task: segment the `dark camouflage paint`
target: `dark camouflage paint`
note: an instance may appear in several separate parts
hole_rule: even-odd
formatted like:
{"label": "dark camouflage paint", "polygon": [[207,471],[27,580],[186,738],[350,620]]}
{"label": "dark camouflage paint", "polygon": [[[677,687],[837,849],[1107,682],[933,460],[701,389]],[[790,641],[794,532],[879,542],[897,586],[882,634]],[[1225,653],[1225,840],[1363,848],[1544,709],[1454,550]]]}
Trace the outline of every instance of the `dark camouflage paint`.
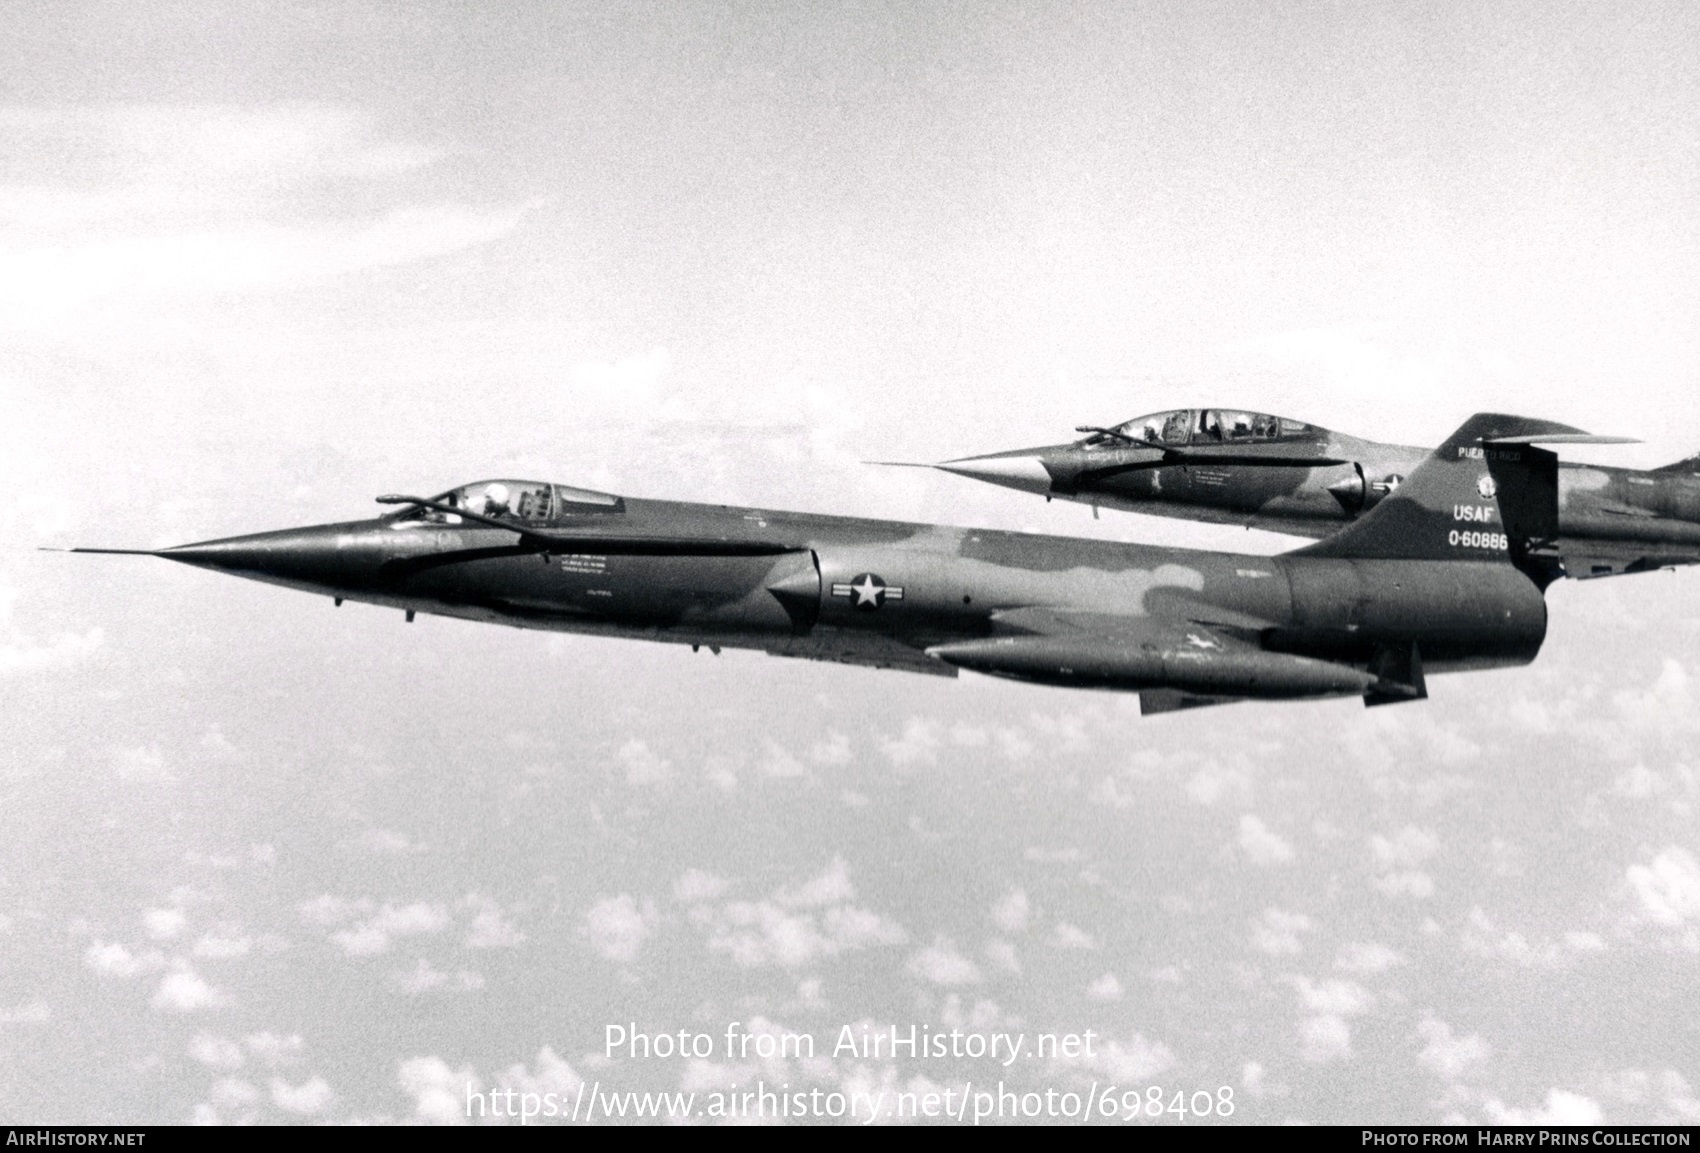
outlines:
{"label": "dark camouflage paint", "polygon": [[[1372,703],[1422,696],[1422,673],[1521,665],[1534,659],[1545,633],[1544,574],[1515,549],[1450,545],[1456,502],[1486,485],[1486,462],[1441,453],[1380,509],[1335,539],[1286,556],[1264,557],[1029,534],[626,498],[616,511],[565,512],[533,528],[548,538],[478,523],[435,523],[407,513],[178,547],[152,555],[342,599],[523,627],[761,650],[783,655],[954,675],[957,667],[1057,684],[1142,691],[1148,711],[1249,696],[1275,698],[1362,694]],[[872,574],[894,591],[872,607],[846,588]],[[767,555],[692,555],[692,548],[746,549]],[[1479,419],[1460,433],[1468,441],[1493,429]]]}
{"label": "dark camouflage paint", "polygon": [[[1380,500],[1374,484],[1410,475],[1431,450],[1369,441],[1314,426],[1301,443],[1282,445],[1284,449],[1352,463],[1311,466],[1189,462],[1164,464],[1161,449],[1080,441],[1001,452],[950,463],[963,466],[983,461],[1035,459],[1052,479],[1046,496],[1114,509],[1207,522],[1248,526],[1313,538],[1327,537],[1362,516]],[[1700,562],[1700,459],[1700,455],[1653,471],[1558,463],[1558,528],[1546,550],[1563,564],[1565,575],[1583,579]]]}

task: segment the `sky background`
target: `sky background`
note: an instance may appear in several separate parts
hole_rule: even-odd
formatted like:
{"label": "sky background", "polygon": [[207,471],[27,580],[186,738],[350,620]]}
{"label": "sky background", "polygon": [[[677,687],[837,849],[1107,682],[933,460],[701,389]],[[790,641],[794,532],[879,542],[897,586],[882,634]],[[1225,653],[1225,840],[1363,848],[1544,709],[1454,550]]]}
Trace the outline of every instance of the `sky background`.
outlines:
{"label": "sky background", "polygon": [[[0,42],[0,633],[0,1122],[461,1120],[466,1086],[573,1093],[582,1079],[609,1089],[1012,1087],[1233,1090],[1238,1122],[1700,1121],[1700,572],[1555,585],[1547,645],[1531,668],[1432,680],[1428,702],[1367,712],[1358,701],[1228,707],[1141,719],[1133,698],[524,632],[348,605],[151,560],[37,553],[39,545],[155,546],[372,514],[371,496],[519,475],[631,494],[1271,552],[1289,539],[1056,505],[939,474],[863,467],[863,459],[934,460],[1066,439],[1072,426],[1213,403],[1279,413],[1380,440],[1435,444],[1474,410],[1517,411],[1645,441],[1589,458],[1650,468],[1700,450],[1700,8],[1684,3],[1394,4],[342,4],[10,4]],[[1092,1059],[1023,1063],[830,1057],[840,1027],[909,1026],[1098,1034]],[[816,1062],[607,1060],[604,1028],[723,1033],[729,1022],[816,1037]]]}

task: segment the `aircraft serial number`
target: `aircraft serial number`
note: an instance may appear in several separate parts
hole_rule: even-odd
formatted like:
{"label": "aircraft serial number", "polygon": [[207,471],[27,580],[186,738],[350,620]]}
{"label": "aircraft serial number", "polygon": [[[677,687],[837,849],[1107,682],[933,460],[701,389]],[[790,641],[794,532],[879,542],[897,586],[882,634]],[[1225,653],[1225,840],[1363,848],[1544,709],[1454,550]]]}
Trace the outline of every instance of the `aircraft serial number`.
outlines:
{"label": "aircraft serial number", "polygon": [[1499,533],[1453,530],[1448,535],[1449,544],[1455,547],[1508,550],[1508,540],[1506,535]]}

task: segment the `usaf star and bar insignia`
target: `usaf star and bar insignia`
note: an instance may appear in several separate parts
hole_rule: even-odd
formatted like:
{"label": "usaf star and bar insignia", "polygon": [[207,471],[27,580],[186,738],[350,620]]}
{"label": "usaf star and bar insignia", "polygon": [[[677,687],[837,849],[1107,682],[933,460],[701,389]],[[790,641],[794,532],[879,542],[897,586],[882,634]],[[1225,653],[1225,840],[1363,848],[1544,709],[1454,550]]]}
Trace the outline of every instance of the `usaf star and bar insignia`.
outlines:
{"label": "usaf star and bar insignia", "polygon": [[889,601],[901,601],[904,597],[903,586],[888,585],[877,573],[865,572],[854,577],[851,581],[834,583],[831,588],[831,596],[851,599],[854,610],[875,611]]}

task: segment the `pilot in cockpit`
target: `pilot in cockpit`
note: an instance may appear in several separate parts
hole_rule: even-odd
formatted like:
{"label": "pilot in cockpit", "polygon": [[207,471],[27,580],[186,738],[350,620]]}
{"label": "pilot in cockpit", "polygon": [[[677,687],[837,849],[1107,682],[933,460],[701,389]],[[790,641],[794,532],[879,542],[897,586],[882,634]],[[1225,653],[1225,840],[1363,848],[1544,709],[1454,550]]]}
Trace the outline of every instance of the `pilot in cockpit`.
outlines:
{"label": "pilot in cockpit", "polygon": [[507,486],[499,483],[492,483],[484,489],[484,500],[483,507],[480,511],[486,516],[496,517],[509,515],[510,492]]}

